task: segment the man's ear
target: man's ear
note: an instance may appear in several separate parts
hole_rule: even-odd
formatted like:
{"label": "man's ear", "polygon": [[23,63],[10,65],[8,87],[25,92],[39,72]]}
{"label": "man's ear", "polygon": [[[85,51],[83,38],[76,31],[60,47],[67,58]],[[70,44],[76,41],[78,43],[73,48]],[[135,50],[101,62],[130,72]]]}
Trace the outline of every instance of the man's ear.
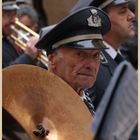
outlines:
{"label": "man's ear", "polygon": [[54,53],[52,53],[48,55],[49,65],[50,67],[54,67],[55,65],[56,60],[56,56],[55,55],[57,54]]}

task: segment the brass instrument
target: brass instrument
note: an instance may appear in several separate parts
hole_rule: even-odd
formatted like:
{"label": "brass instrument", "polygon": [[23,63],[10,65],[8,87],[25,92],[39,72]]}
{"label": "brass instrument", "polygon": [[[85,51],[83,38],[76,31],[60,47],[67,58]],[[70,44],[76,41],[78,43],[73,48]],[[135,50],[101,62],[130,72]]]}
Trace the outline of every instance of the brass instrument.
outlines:
{"label": "brass instrument", "polygon": [[[3,83],[2,94],[3,92],[2,100],[2,104],[3,108],[13,116],[20,126],[24,129],[26,133],[30,136],[31,140],[91,140],[93,136],[92,132],[89,126],[92,120],[92,116],[88,109],[77,93],[69,85],[56,75],[39,67],[36,67],[32,65],[25,65],[21,64],[19,65],[13,65],[4,69],[2,74],[3,78]],[[19,129],[15,129],[11,126],[12,120],[10,123],[10,127],[6,120],[4,128],[7,127],[7,128],[12,127],[12,132],[19,132]],[[43,128],[43,132],[38,129],[38,126],[40,126]],[[2,118],[5,120],[8,118]],[[48,131],[50,133],[44,133]],[[34,133],[39,132],[41,133]]]}
{"label": "brass instrument", "polygon": [[[13,25],[11,25],[11,29],[12,29],[14,33],[11,35],[11,37],[14,41],[14,43],[18,46],[19,46],[24,52],[27,46],[26,43],[28,42],[30,37],[32,36],[37,37],[39,37],[39,35],[33,31],[23,24],[16,18],[15,24]],[[48,61],[46,53],[44,50],[41,50],[37,58],[37,60],[41,61],[47,68],[48,66]]]}

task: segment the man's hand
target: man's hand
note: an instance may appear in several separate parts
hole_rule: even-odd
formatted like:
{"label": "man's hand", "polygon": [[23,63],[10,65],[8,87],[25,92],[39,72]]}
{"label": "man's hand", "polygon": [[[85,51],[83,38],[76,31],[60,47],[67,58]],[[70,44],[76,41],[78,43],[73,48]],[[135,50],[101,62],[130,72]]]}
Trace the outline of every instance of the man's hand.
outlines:
{"label": "man's hand", "polygon": [[36,59],[39,53],[39,51],[35,46],[35,45],[38,41],[38,38],[36,37],[31,37],[29,41],[27,43],[27,47],[25,51],[25,54],[29,55],[31,58]]}

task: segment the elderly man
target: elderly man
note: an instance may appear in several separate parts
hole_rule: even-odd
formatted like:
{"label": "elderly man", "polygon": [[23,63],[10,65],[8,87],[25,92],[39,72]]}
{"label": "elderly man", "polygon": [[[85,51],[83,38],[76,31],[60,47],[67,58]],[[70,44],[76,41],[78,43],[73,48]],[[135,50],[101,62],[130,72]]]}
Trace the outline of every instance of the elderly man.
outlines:
{"label": "elderly man", "polygon": [[[45,35],[43,37],[37,44],[37,48],[46,50],[48,57],[49,60],[48,69],[60,77],[65,81],[82,97],[83,95],[83,91],[88,88],[90,88],[95,81],[96,79],[96,75],[97,75],[100,64],[100,50],[105,48],[102,42],[102,36],[110,30],[110,23],[109,19],[106,15],[105,13],[98,9],[92,7],[90,8],[86,8],[83,10],[77,12],[67,17],[61,22],[58,24]],[[94,114],[94,108],[90,102],[90,105],[88,100],[88,106],[92,114]],[[84,99],[87,97],[83,97]]]}

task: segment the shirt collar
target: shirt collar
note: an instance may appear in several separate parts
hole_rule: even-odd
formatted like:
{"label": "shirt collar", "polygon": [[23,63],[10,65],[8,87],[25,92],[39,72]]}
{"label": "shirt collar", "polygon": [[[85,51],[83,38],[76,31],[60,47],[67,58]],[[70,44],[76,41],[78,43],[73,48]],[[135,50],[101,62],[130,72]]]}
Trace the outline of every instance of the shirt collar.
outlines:
{"label": "shirt collar", "polygon": [[107,43],[108,42],[103,41],[104,45],[109,49],[105,49],[106,52],[110,55],[112,59],[115,59],[116,55],[117,57],[117,52],[112,46]]}
{"label": "shirt collar", "polygon": [[86,97],[85,96],[85,92],[83,90],[83,94],[84,95],[80,96],[83,102],[84,100]]}

